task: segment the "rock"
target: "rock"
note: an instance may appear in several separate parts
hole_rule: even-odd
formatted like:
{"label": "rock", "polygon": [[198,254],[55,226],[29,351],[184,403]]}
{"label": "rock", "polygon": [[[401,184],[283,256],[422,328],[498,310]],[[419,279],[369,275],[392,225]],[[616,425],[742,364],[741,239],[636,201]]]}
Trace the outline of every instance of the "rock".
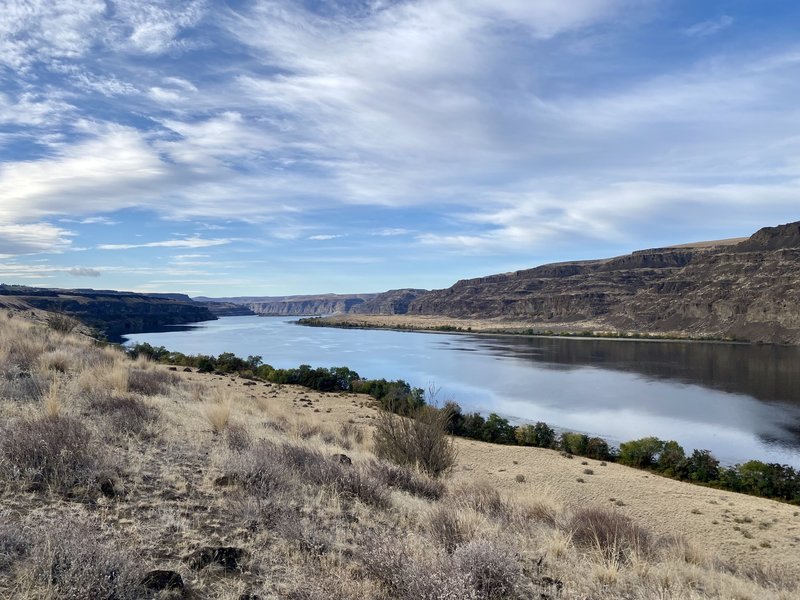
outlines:
{"label": "rock", "polygon": [[185,367],[183,370],[183,372],[191,373],[192,372],[192,368],[190,367]]}
{"label": "rock", "polygon": [[100,491],[102,495],[108,498],[114,498],[121,494],[120,493],[115,481],[109,477],[104,477],[99,480],[99,485]]}
{"label": "rock", "polygon": [[184,584],[181,575],[175,571],[167,570],[152,570],[145,575],[141,582],[144,587],[150,590],[184,590]]}
{"label": "rock", "polygon": [[243,549],[234,547],[205,547],[196,551],[186,559],[190,567],[194,570],[199,570],[214,564],[221,566],[226,571],[238,570],[241,559],[243,559],[245,553]]}
{"label": "rock", "polygon": [[220,487],[227,487],[235,485],[239,482],[239,478],[236,474],[230,475],[226,474],[218,477],[214,480],[214,485]]}
{"label": "rock", "polygon": [[171,366],[167,368],[169,369],[167,370],[172,371],[177,371],[177,367],[173,366]]}
{"label": "rock", "polygon": [[335,454],[333,457],[336,462],[337,462],[344,465],[352,465],[352,461],[351,458],[344,454]]}
{"label": "rock", "polygon": [[252,593],[244,593],[239,596],[239,600],[261,600],[262,597],[260,595]]}

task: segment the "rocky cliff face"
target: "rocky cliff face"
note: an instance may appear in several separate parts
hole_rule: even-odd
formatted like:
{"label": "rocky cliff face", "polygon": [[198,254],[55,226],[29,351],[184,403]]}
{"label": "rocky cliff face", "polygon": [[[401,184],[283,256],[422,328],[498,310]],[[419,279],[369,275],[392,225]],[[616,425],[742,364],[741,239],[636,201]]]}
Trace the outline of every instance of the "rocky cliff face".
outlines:
{"label": "rocky cliff face", "polygon": [[0,286],[0,301],[4,298],[15,303],[18,309],[30,308],[66,314],[102,332],[114,341],[124,334],[157,330],[166,326],[184,324],[217,319],[207,308],[193,302],[187,297],[178,298],[173,295],[153,295],[111,291],[79,290],[64,290],[10,286]]}
{"label": "rocky cliff face", "polygon": [[422,295],[409,304],[409,314],[481,318],[498,317],[538,324],[594,323],[597,329],[619,329],[644,332],[678,332],[719,337],[733,337],[755,341],[800,343],[800,222],[776,227],[764,228],[745,241],[732,245],[652,249],[606,260],[554,264],[517,272],[458,282],[451,288]]}
{"label": "rocky cliff face", "polygon": [[410,303],[414,300],[427,292],[427,290],[419,289],[397,289],[374,295],[374,297],[352,307],[349,312],[357,314],[382,314],[386,315],[403,314],[407,314]]}
{"label": "rocky cliff face", "polygon": [[285,296],[277,297],[246,297],[212,298],[201,297],[194,299],[203,302],[225,303],[239,305],[256,314],[268,316],[308,316],[349,313],[356,307],[373,298],[377,294],[357,294],[349,295],[325,294],[323,295]]}

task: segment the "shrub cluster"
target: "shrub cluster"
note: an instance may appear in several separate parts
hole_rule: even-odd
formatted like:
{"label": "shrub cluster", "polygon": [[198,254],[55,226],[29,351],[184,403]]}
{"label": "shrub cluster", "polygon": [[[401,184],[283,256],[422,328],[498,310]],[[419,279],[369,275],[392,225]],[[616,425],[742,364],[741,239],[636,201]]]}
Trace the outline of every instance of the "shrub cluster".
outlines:
{"label": "shrub cluster", "polygon": [[373,440],[373,450],[378,457],[398,464],[417,468],[433,477],[437,477],[451,470],[456,462],[456,450],[452,439],[448,437],[446,429],[450,416],[448,410],[440,410],[430,406],[424,406],[408,417],[399,416],[389,411],[381,411],[377,419]]}
{"label": "shrub cluster", "polygon": [[77,486],[86,485],[94,480],[100,465],[100,459],[90,441],[92,436],[82,422],[72,417],[60,415],[50,415],[42,417],[16,420],[0,429],[0,477],[25,480],[41,486],[48,486],[57,490],[66,492]]}

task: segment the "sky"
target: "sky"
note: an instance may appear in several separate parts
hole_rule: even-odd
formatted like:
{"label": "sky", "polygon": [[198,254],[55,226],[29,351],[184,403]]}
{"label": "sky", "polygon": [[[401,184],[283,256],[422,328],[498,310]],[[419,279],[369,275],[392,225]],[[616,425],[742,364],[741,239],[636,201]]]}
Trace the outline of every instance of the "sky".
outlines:
{"label": "sky", "polygon": [[399,287],[444,288],[460,279],[526,268],[549,262],[613,256],[644,248],[749,235],[761,227],[800,219],[800,2],[793,0],[205,0],[0,0],[0,282],[45,287],[112,289],[214,296],[376,292]]}

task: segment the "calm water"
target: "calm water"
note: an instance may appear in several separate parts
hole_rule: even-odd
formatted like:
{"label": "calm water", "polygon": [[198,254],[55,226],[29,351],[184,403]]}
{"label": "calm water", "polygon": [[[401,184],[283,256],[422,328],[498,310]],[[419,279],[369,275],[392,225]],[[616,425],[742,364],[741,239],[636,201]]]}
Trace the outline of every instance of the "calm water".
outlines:
{"label": "calm water", "polygon": [[366,378],[404,379],[416,387],[440,387],[438,401],[454,399],[466,410],[498,413],[515,421],[545,421],[554,426],[601,436],[615,443],[648,435],[677,440],[687,448],[711,449],[725,464],[754,458],[800,466],[800,349],[732,344],[541,338],[416,333],[375,330],[312,328],[295,325],[292,318],[228,317],[189,328],[128,336],[129,342],[146,342],[189,354],[232,352],[240,356],[259,355],[274,367],[319,366],[348,366]]}

